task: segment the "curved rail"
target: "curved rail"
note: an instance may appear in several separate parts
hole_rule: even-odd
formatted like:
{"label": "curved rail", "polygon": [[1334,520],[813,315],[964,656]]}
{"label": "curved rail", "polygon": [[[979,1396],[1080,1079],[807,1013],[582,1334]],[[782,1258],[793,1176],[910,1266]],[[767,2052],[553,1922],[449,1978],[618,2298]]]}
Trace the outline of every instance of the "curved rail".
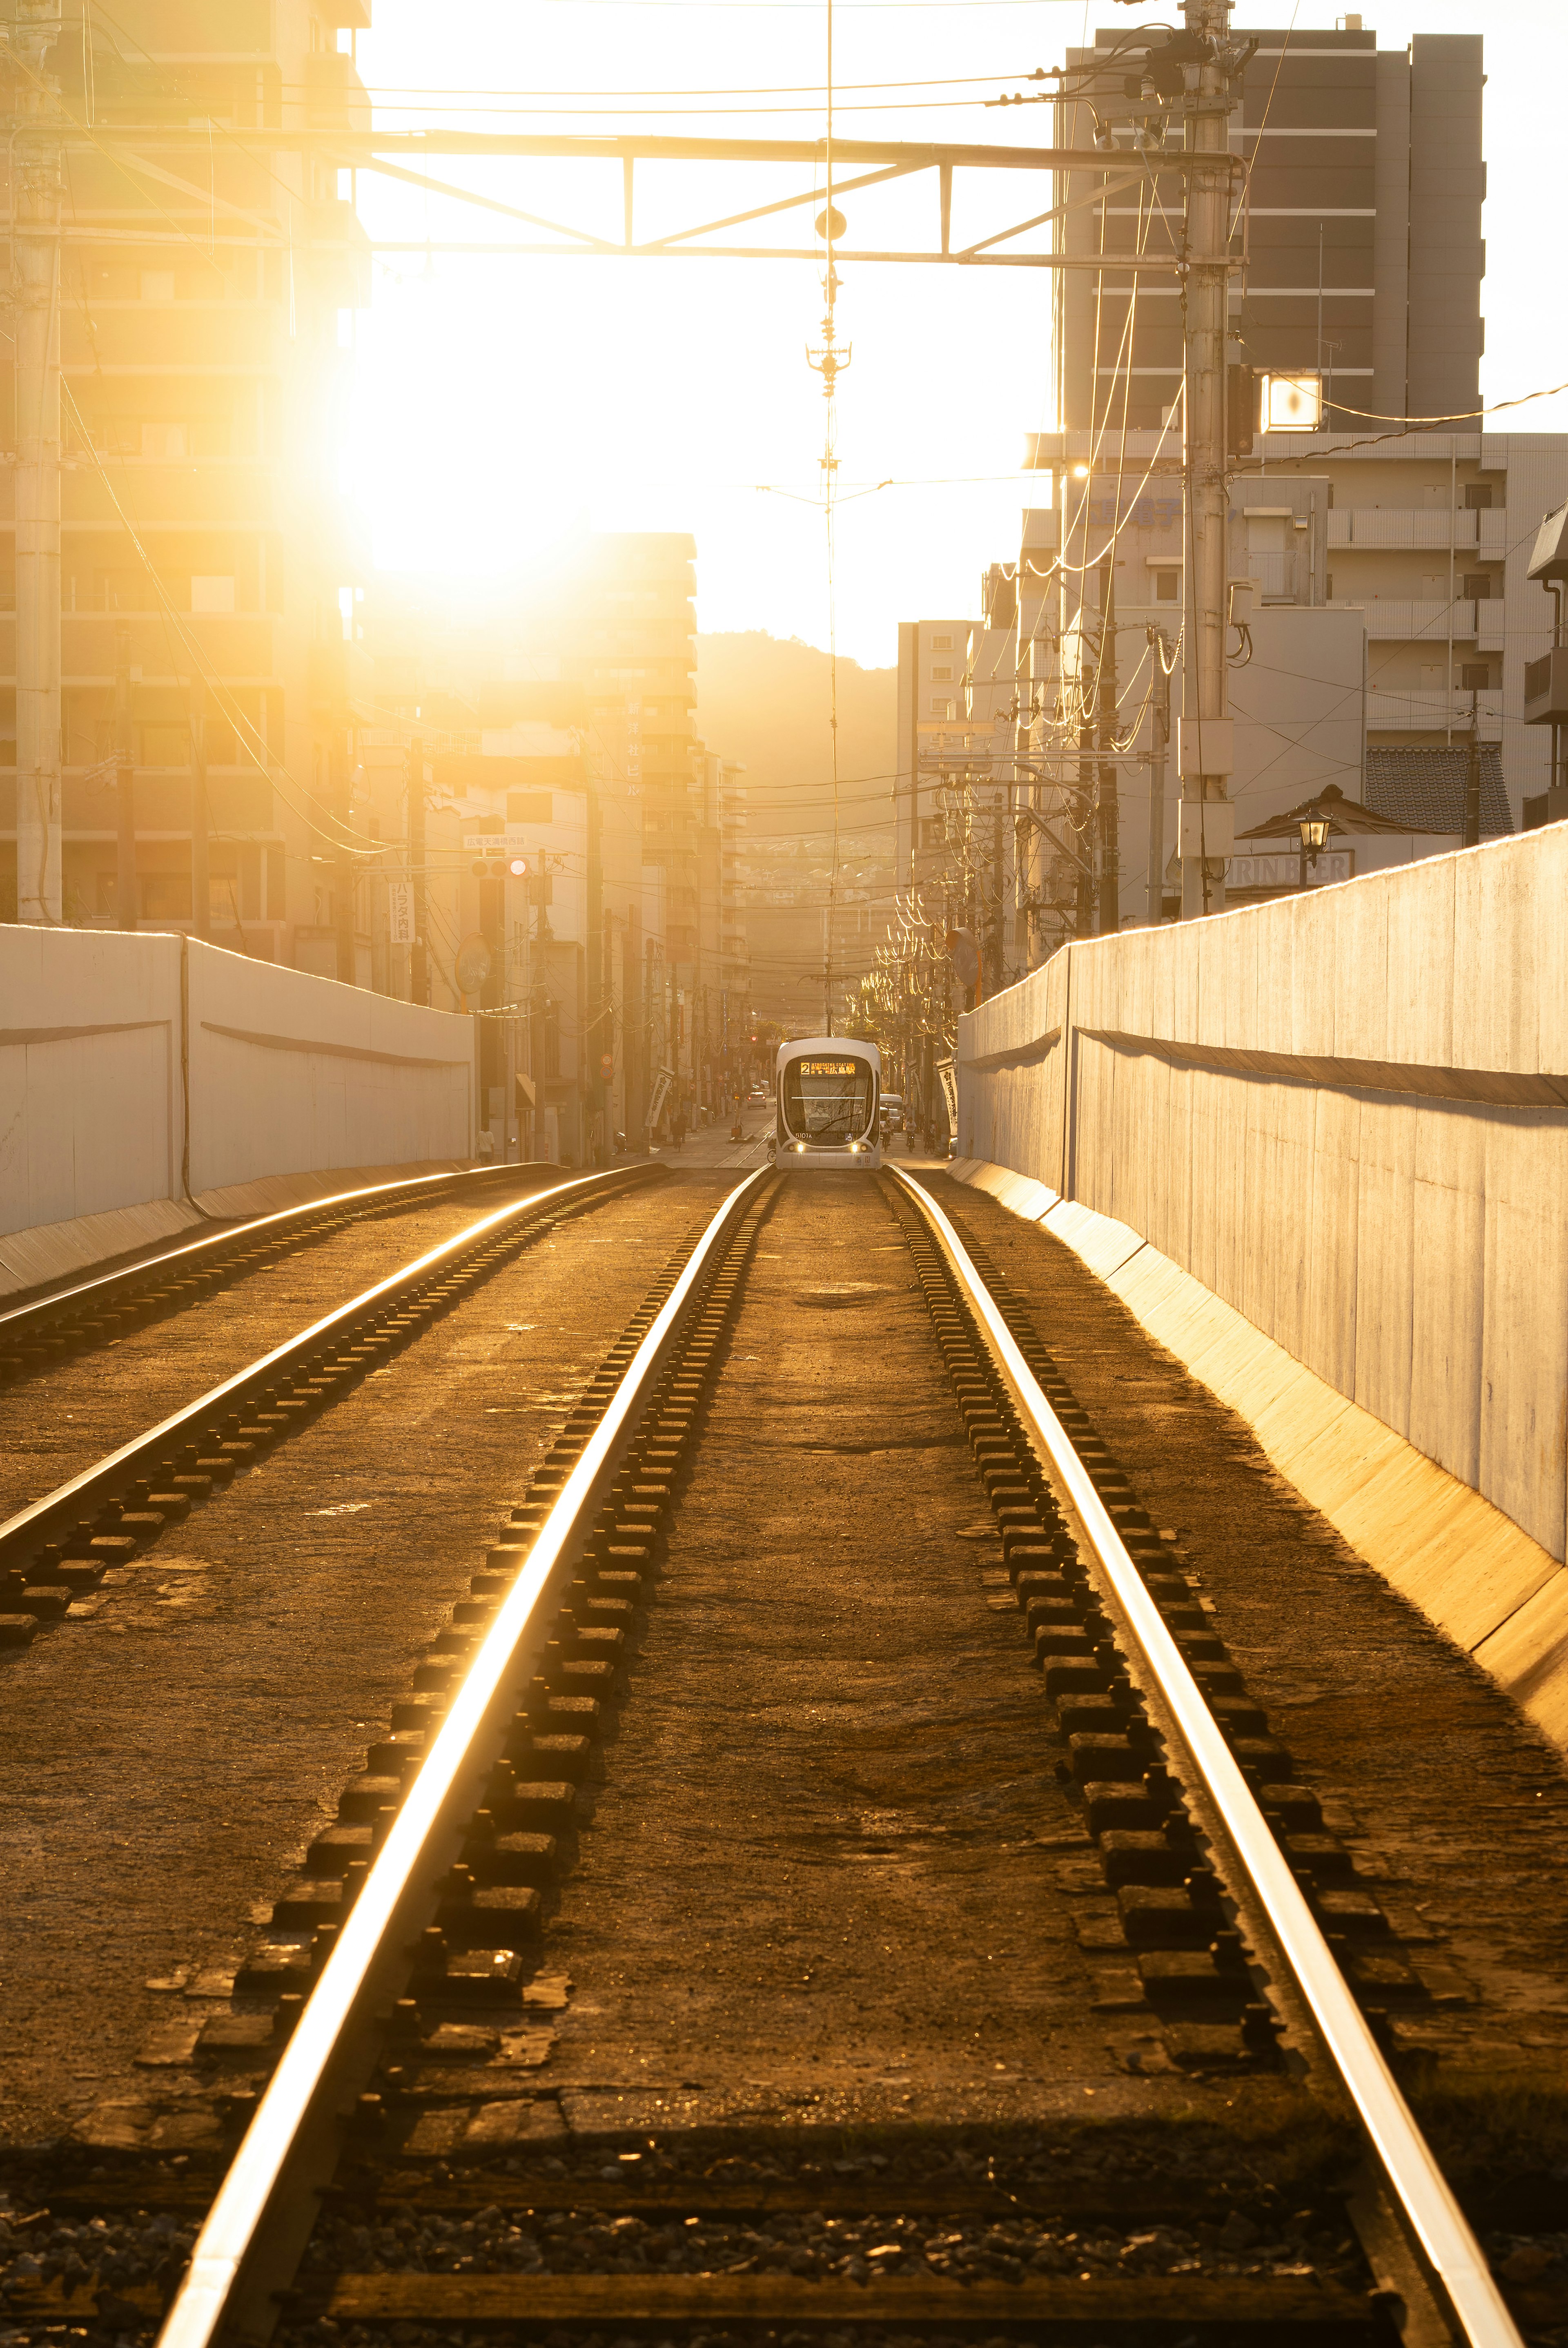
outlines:
{"label": "curved rail", "polygon": [[464,1187],[488,1189],[509,1175],[514,1179],[525,1169],[512,1166],[478,1168],[397,1179],[319,1198],[238,1222],[226,1222],[160,1251],[34,1297],[0,1313],[0,1367],[18,1349],[53,1334],[90,1335],[79,1326],[86,1315],[135,1303],[145,1291],[190,1275],[210,1276],[220,1272],[226,1254],[287,1237],[292,1231],[309,1236],[316,1224],[419,1202]]}
{"label": "curved rail", "polygon": [[[409,1942],[427,1919],[443,1849],[476,1801],[500,1733],[548,1628],[552,1595],[572,1564],[699,1289],[768,1169],[761,1169],[735,1187],[712,1218],[539,1530],[477,1652],[425,1760],[409,1787],[200,2230],[188,2270],[159,2333],[159,2348],[209,2348],[226,2323],[238,2322],[243,2335],[265,2338],[272,2314],[258,2252],[272,2225],[302,2242],[315,2212],[312,2188],[326,2181],[337,2158],[345,2123],[338,2107],[356,2092],[374,2060],[376,2037],[372,2008],[381,1997],[398,1995]],[[247,2325],[242,2294],[253,2289],[258,2317]]]}
{"label": "curved rail", "polygon": [[495,1210],[289,1338],[282,1344],[0,1522],[0,1568],[19,1554],[34,1550],[56,1533],[121,1493],[146,1469],[243,1406],[306,1369],[327,1344],[400,1301],[503,1231],[506,1225],[555,1210],[579,1194],[610,1193],[654,1171],[641,1168],[600,1172],[532,1192]]}
{"label": "curved rail", "polygon": [[1225,1737],[1081,1459],[999,1312],[955,1227],[930,1193],[897,1165],[887,1169],[900,1181],[934,1234],[1023,1413],[1077,1514],[1152,1682],[1157,1686],[1194,1769],[1201,1778],[1356,2115],[1412,2248],[1447,2316],[1471,2348],[1522,2348],[1522,2341],[1482,2252],[1413,2116]]}

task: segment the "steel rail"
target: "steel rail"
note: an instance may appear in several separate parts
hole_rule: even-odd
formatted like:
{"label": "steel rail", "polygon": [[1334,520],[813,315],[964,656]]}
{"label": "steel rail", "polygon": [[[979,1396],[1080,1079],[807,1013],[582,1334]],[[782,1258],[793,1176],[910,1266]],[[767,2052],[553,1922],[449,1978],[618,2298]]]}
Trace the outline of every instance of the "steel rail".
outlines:
{"label": "steel rail", "polygon": [[0,1354],[35,1323],[42,1327],[60,1313],[77,1314],[97,1303],[106,1304],[116,1291],[132,1296],[138,1285],[177,1276],[185,1270],[207,1268],[201,1259],[221,1256],[230,1248],[251,1246],[259,1237],[281,1236],[289,1225],[297,1225],[303,1236],[317,1218],[370,1205],[417,1203],[416,1194],[440,1195],[442,1190],[470,1182],[494,1188],[497,1179],[522,1169],[507,1166],[477,1168],[408,1178],[328,1195],[246,1220],[220,1223],[156,1255],[141,1258],[0,1312]]}
{"label": "steel rail", "polygon": [[[235,2312],[236,2295],[252,2281],[248,2270],[297,2151],[322,2123],[334,2161],[346,2123],[331,2112],[357,2055],[364,2062],[371,2002],[408,1959],[402,1944],[424,1899],[429,1900],[434,1849],[492,1763],[487,1734],[507,1721],[548,1628],[551,1594],[577,1555],[699,1288],[768,1169],[760,1168],[733,1189],[713,1216],[537,1535],[401,1805],[201,2227],[186,2272],[159,2333],[159,2348],[209,2348]],[[242,2336],[265,2338],[266,2319],[242,2329]],[[255,2279],[256,2294],[265,2297],[265,2276]]]}
{"label": "steel rail", "polygon": [[1078,1515],[1126,1623],[1266,1913],[1276,1941],[1358,2117],[1407,2233],[1445,2312],[1471,2348],[1522,2348],[1521,2338],[1475,2237],[1418,2125],[1223,1734],[1070,1438],[1010,1334],[953,1224],[929,1192],[897,1166],[891,1168],[938,1240],[1020,1404]]}
{"label": "steel rail", "polygon": [[281,1372],[293,1368],[332,1336],[343,1333],[426,1281],[444,1262],[458,1260],[508,1221],[580,1195],[610,1194],[642,1175],[641,1169],[600,1172],[530,1193],[492,1211],[331,1312],[160,1421],[0,1522],[0,1567],[17,1550],[47,1540],[54,1527],[73,1521],[84,1509],[101,1504],[131,1480],[145,1462],[156,1463],[171,1445],[179,1446],[262,1389]]}

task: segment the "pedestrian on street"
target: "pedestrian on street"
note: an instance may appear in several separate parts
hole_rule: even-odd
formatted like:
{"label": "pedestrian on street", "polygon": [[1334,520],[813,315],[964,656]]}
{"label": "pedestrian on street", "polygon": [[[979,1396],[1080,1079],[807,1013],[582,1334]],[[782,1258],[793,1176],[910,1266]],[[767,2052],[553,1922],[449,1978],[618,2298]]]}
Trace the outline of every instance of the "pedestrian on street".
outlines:
{"label": "pedestrian on street", "polygon": [[672,1130],[675,1148],[679,1150],[682,1148],[688,1127],[687,1114],[683,1105],[677,1108],[673,1120]]}

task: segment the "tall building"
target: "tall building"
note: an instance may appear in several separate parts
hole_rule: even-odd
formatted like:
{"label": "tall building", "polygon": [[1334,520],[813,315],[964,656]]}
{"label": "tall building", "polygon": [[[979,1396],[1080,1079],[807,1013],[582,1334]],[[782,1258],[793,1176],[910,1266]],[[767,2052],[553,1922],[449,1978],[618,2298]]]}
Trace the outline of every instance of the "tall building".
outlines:
{"label": "tall building", "polygon": [[[63,444],[60,600],[64,919],[84,925],[193,928],[251,955],[370,983],[373,841],[354,807],[353,724],[372,717],[362,635],[362,569],[336,505],[332,413],[357,312],[369,301],[369,256],[343,173],[316,160],[249,146],[247,130],[348,128],[369,119],[352,47],[368,0],[237,0],[226,6],[117,0],[113,13],[65,0],[45,70],[57,81],[67,129],[58,283]],[[15,619],[0,616],[0,757],[15,765]],[[0,912],[15,918],[15,806],[0,795]],[[135,903],[124,902],[116,848],[128,770]],[[0,489],[0,534],[14,530],[14,471]]]}
{"label": "tall building", "polygon": [[[588,1159],[622,1132],[637,1147],[652,1105],[714,1107],[733,1074],[749,994],[747,943],[740,906],[745,770],[709,751],[694,734],[694,541],[686,535],[589,534],[544,574],[529,573],[492,596],[482,621],[381,584],[372,604],[379,725],[357,736],[369,819],[395,848],[386,880],[404,870],[410,745],[416,736],[425,750],[425,880],[432,1001],[487,1014],[485,1113],[498,1148],[515,1137],[526,1149]],[[377,932],[376,983],[402,994],[410,983],[409,949],[391,944],[384,914]],[[493,969],[476,998],[462,989],[458,949],[476,935],[485,937]],[[528,869],[513,879],[495,870],[515,856]]]}
{"label": "tall building", "polygon": [[1015,594],[998,566],[984,582],[985,618],[900,623],[895,842],[897,880],[907,903],[947,930],[968,929],[977,941],[988,993],[1010,983],[1030,967],[1018,917],[1017,841],[1021,811],[1030,800],[1017,786],[1016,758],[1024,751],[1014,732],[1017,709]]}
{"label": "tall building", "polygon": [[[1231,151],[1244,162],[1232,249],[1246,258],[1231,293],[1233,358],[1263,372],[1322,374],[1330,425],[1353,430],[1366,411],[1385,417],[1459,416],[1476,407],[1482,339],[1482,37],[1417,35],[1406,49],[1378,50],[1377,35],[1351,14],[1337,30],[1237,30],[1236,38],[1255,41],[1231,125]],[[1109,277],[1099,295],[1092,273],[1061,272],[1058,281],[1059,416],[1069,427],[1091,425],[1115,386],[1114,421],[1134,427],[1158,427],[1179,394],[1182,375],[1180,288],[1173,277],[1140,278],[1127,379],[1117,374],[1132,281]],[[1136,127],[1159,118],[1161,99],[1177,98],[1167,136],[1180,141],[1182,67],[1166,32],[1122,27],[1096,32],[1093,46],[1071,50],[1056,127],[1061,143],[1088,148],[1102,125],[1124,143]],[[1161,249],[1184,202],[1180,174],[1162,176],[1153,202],[1133,186],[1092,201],[1099,175],[1057,175],[1064,249],[1078,253]]]}

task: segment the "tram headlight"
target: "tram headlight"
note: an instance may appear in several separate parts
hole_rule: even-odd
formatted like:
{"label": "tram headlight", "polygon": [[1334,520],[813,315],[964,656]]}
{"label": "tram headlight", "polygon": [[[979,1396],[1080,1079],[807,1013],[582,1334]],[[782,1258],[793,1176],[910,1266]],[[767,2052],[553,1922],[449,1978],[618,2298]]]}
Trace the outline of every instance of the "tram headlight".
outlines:
{"label": "tram headlight", "polygon": [[804,1154],[808,1147],[804,1142],[797,1141],[793,1147],[795,1154]]}

